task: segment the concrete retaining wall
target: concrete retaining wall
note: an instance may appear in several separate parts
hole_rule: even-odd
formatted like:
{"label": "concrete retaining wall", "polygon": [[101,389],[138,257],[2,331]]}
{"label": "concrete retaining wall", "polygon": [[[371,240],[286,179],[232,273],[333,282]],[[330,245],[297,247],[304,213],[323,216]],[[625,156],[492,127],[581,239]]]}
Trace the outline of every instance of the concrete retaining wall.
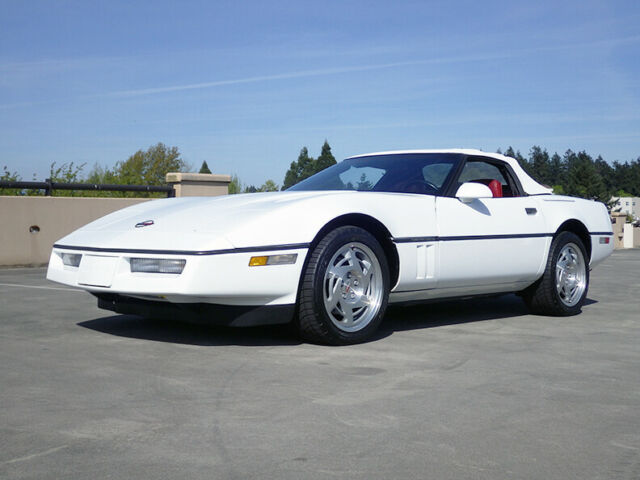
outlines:
{"label": "concrete retaining wall", "polygon": [[74,230],[100,217],[112,212],[151,199],[117,198],[53,197],[32,197],[0,196],[0,266],[23,265],[37,265],[47,263],[53,243]]}
{"label": "concrete retaining wall", "polygon": [[[56,241],[82,226],[109,213],[138,203],[154,200],[145,198],[36,197],[14,196],[0,196],[0,266],[40,265],[48,262],[52,246]],[[187,196],[210,196],[227,195],[230,175],[210,174],[167,173],[166,182],[174,187],[176,197]]]}

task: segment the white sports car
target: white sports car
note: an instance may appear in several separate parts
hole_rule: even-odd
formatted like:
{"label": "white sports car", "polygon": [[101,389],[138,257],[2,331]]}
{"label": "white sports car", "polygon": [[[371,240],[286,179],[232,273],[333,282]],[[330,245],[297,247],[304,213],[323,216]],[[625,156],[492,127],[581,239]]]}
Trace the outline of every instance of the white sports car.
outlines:
{"label": "white sports car", "polygon": [[555,195],[528,176],[513,158],[471,150],[426,150],[376,153],[349,158],[282,192],[213,197],[172,198],[146,202],[108,215],[64,237],[54,245],[46,278],[86,290],[98,297],[98,306],[115,312],[198,320],[237,326],[295,322],[303,339],[333,344],[348,344],[367,340],[381,323],[387,304],[467,296],[518,292],[534,312],[549,315],[572,315],[579,312],[587,295],[590,269],[613,252],[613,232],[607,209],[602,203]]}

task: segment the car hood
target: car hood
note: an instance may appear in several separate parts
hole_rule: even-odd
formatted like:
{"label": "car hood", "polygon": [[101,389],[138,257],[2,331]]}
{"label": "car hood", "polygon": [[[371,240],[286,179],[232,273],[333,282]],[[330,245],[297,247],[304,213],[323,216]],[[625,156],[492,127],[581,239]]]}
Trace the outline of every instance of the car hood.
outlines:
{"label": "car hood", "polygon": [[[293,219],[291,215],[300,215],[302,204],[333,194],[342,196],[342,192],[272,192],[211,197],[190,197],[163,199],[145,202],[117,211],[90,223],[58,241],[59,245],[79,246],[99,248],[121,248],[155,250],[213,250],[252,246],[271,245],[274,237],[272,229],[289,227]],[[299,236],[283,232],[283,244],[308,241]],[[343,192],[347,196],[356,192]],[[149,225],[140,226],[141,222]]]}

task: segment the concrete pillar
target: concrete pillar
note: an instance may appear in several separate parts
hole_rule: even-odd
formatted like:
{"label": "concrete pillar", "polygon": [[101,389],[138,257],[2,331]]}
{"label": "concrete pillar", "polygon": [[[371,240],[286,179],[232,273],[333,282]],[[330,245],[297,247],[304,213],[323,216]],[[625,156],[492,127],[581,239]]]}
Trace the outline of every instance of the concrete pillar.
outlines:
{"label": "concrete pillar", "polygon": [[624,225],[626,221],[627,214],[623,212],[611,212],[611,218],[614,236],[614,248],[619,249],[624,248]]}
{"label": "concrete pillar", "polygon": [[623,244],[624,248],[633,248],[633,226],[631,223],[627,223],[624,225],[623,236]]}
{"label": "concrete pillar", "polygon": [[231,175],[172,172],[166,174],[166,182],[174,188],[176,197],[197,196],[219,196],[228,194],[228,186],[231,180]]}

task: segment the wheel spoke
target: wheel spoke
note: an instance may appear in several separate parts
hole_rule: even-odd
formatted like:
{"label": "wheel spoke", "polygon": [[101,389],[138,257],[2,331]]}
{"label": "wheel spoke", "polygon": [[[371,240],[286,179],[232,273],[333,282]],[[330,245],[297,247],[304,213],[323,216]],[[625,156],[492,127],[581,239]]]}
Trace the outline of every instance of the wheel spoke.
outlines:
{"label": "wheel spoke", "polygon": [[339,300],[339,288],[342,282],[340,278],[335,277],[328,280],[328,289],[327,296],[325,299],[325,305],[328,311],[332,311],[336,306]]}
{"label": "wheel spoke", "polygon": [[371,281],[374,275],[373,273],[369,273],[361,278],[360,283],[363,294],[368,295],[371,283]]}
{"label": "wheel spoke", "polygon": [[360,308],[367,307],[371,304],[370,300],[367,296],[363,295],[352,304],[353,308]]}
{"label": "wheel spoke", "polygon": [[342,304],[341,302],[342,310],[343,315],[344,313],[343,321],[348,325],[352,324],[354,320],[353,316],[353,312],[352,305],[349,304],[345,302],[343,302]]}
{"label": "wheel spoke", "polygon": [[557,265],[556,268],[556,277],[558,282],[562,282],[566,274],[566,270],[563,266],[559,265]]}
{"label": "wheel spoke", "polygon": [[351,267],[348,265],[338,265],[336,266],[331,266],[328,271],[328,274],[340,279],[344,278],[351,271]]}
{"label": "wheel spoke", "polygon": [[355,270],[358,275],[363,277],[368,274],[371,268],[371,262],[370,262],[365,259],[358,259],[356,256],[356,259],[354,263]]}

